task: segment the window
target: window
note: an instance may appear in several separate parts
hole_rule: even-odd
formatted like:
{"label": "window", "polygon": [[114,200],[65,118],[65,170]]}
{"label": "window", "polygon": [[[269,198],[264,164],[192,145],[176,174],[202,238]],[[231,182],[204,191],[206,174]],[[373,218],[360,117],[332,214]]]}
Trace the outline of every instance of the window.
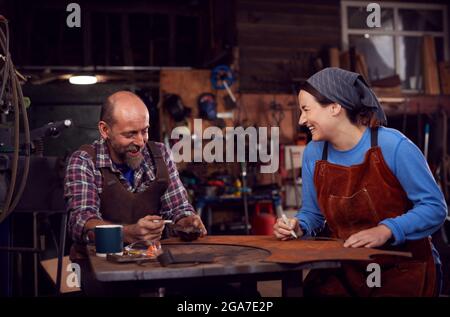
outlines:
{"label": "window", "polygon": [[367,17],[372,11],[367,12],[367,5],[372,2],[366,1],[341,1],[342,48],[346,51],[350,46],[355,47],[356,51],[364,55],[368,70],[369,80],[375,80],[399,74],[402,84],[402,88],[406,91],[422,91],[422,40],[424,35],[430,35],[434,37],[436,50],[437,62],[448,60],[448,48],[447,9],[445,5],[389,2],[379,2],[381,10],[380,14],[381,27],[369,28],[366,23]]}

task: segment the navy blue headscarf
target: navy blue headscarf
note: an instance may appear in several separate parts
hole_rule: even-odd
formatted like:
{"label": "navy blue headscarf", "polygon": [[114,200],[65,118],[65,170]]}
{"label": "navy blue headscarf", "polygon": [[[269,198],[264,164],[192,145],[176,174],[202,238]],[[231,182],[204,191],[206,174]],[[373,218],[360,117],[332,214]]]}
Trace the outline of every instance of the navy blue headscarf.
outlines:
{"label": "navy blue headscarf", "polygon": [[332,67],[330,68],[326,68],[318,72],[309,78],[307,82],[325,97],[334,102],[349,110],[354,110],[366,107],[375,109],[376,116],[382,125],[386,125],[387,121],[386,116],[377,98],[360,74],[344,70],[339,68]]}

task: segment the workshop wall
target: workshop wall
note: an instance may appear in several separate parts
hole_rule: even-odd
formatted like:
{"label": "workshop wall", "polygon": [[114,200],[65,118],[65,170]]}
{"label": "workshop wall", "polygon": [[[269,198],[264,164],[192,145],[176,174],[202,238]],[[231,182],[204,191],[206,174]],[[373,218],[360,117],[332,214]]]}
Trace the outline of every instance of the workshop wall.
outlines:
{"label": "workshop wall", "polygon": [[[298,127],[299,111],[297,103],[297,95],[291,94],[237,93],[238,83],[231,87],[237,97],[237,107],[232,110],[226,110],[223,99],[227,93],[223,90],[213,90],[210,83],[211,71],[207,70],[163,70],[160,74],[160,99],[161,135],[165,136],[170,139],[172,129],[177,126],[187,125],[192,134],[194,118],[199,118],[197,103],[198,96],[206,91],[217,95],[217,112],[232,112],[234,119],[225,119],[226,127],[240,126],[245,127],[279,127],[280,139],[280,145],[288,145],[295,144],[298,137]],[[194,172],[197,176],[206,179],[215,172],[238,176],[240,171],[238,163],[218,163],[208,164],[204,162],[196,163],[181,162],[176,164],[180,171],[187,170]],[[179,95],[184,105],[191,109],[191,116],[186,118],[186,122],[176,123],[164,107],[164,97],[168,94],[175,94]],[[267,174],[259,173],[257,167],[254,173],[250,173],[257,184],[283,183],[283,177],[287,177],[283,173]],[[203,130],[214,123],[203,120]],[[252,170],[252,165],[247,167]],[[173,140],[168,143],[173,144]]]}
{"label": "workshop wall", "polygon": [[[279,92],[290,93],[298,88],[296,84],[306,79],[316,71],[329,65],[328,49],[332,47],[341,48],[341,22],[340,1],[334,0],[321,0],[310,2],[291,0],[270,1],[266,0],[236,0],[236,18],[237,44],[239,48],[241,88],[242,92]],[[426,3],[447,4],[446,0],[433,0]],[[407,2],[425,3],[420,0],[411,0]],[[390,0],[379,0],[379,4]],[[449,6],[446,14],[450,13]]]}
{"label": "workshop wall", "polygon": [[[160,73],[160,91],[161,95],[160,102],[163,118],[162,126],[165,125],[166,127],[165,132],[163,127],[163,133],[168,132],[170,137],[170,132],[176,124],[175,123],[164,109],[162,103],[165,95],[170,94],[175,94],[179,95],[184,105],[191,109],[191,116],[188,123],[192,125],[194,118],[199,118],[198,104],[198,97],[203,93],[212,93],[216,95],[217,107],[217,111],[221,112],[225,111],[225,108],[223,99],[226,94],[225,90],[214,90],[211,85],[211,70],[162,70]],[[231,88],[232,91],[236,91],[238,84],[234,84]],[[232,125],[232,120],[226,119],[227,126]]]}
{"label": "workshop wall", "polygon": [[[231,89],[238,98],[238,106],[233,111],[233,119],[225,119],[226,126],[232,126],[235,124],[245,126],[260,126],[264,127],[279,126],[280,130],[281,143],[290,143],[296,136],[296,132],[295,127],[298,122],[298,117],[299,113],[296,99],[298,94],[276,94],[236,93],[238,84],[231,86]],[[231,111],[225,109],[223,98],[227,95],[225,90],[213,90],[210,83],[211,70],[163,70],[160,74],[160,84],[161,100],[160,107],[163,118],[162,129],[166,128],[164,132],[169,134],[176,124],[164,109],[162,102],[165,94],[178,94],[185,106],[192,110],[188,123],[192,126],[194,118],[199,118],[197,103],[198,96],[206,91],[216,95],[217,107],[217,112]],[[275,103],[279,105],[282,118],[281,122],[276,122],[277,119],[272,116],[271,104]],[[204,121],[204,127],[210,126],[209,122]]]}
{"label": "workshop wall", "polygon": [[240,53],[241,91],[246,92],[293,92],[292,79],[299,81],[304,80],[314,73],[314,59],[324,47],[340,46],[341,39],[340,30],[340,12],[339,1],[325,0],[301,3],[295,0],[263,1],[239,0],[236,6],[236,21]]}
{"label": "workshop wall", "polygon": [[25,85],[23,88],[23,94],[31,99],[31,105],[28,111],[30,125],[30,129],[36,129],[48,123],[72,118],[73,126],[63,131],[59,137],[54,139],[50,138],[46,138],[44,142],[44,155],[49,156],[58,156],[62,157],[71,152],[77,149],[80,145],[93,142],[98,136],[97,124],[99,117],[101,105],[106,97],[116,91],[133,87],[121,84],[105,84],[86,86],[79,86],[67,84],[47,84],[45,85]]}

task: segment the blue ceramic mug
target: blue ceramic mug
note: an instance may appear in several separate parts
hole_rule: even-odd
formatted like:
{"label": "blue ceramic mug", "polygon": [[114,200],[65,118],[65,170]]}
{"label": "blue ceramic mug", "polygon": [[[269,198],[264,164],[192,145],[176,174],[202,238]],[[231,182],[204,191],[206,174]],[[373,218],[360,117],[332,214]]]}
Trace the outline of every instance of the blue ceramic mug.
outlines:
{"label": "blue ceramic mug", "polygon": [[95,237],[96,255],[102,257],[106,257],[107,254],[123,255],[123,225],[99,225],[95,227]]}

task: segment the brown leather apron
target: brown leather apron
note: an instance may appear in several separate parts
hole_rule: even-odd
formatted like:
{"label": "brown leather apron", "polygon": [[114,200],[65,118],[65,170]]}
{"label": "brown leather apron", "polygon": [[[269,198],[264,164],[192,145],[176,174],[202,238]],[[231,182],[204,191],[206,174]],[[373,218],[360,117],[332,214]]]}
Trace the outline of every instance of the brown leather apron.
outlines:
{"label": "brown leather apron", "polygon": [[[156,175],[154,180],[146,184],[147,188],[143,191],[138,193],[130,192],[120,181],[118,172],[114,174],[109,167],[100,168],[102,176],[102,191],[99,195],[100,199],[100,212],[104,220],[114,223],[127,225],[135,223],[141,218],[147,215],[158,214],[160,210],[160,199],[167,189],[169,180],[169,174],[161,152],[154,142],[148,141],[147,147],[156,167]],[[90,145],[82,145],[79,150],[85,151],[92,157],[95,166],[96,160],[96,152],[94,146]],[[74,245],[77,251],[83,253],[84,246]],[[71,249],[71,256],[79,258],[80,254],[76,255]]]}
{"label": "brown leather apron", "polygon": [[[324,215],[332,237],[346,240],[354,233],[377,226],[381,220],[402,215],[410,209],[412,205],[401,185],[384,160],[381,150],[377,143],[378,128],[371,128],[371,147],[366,153],[364,161],[360,164],[347,167],[327,162],[328,152],[328,141],[324,145],[322,160],[316,162],[314,174],[314,183],[316,188],[319,207]],[[307,278],[305,282],[306,293],[315,296],[431,296],[435,295],[436,272],[429,239],[425,238],[420,240],[409,241],[399,246],[383,246],[384,249],[412,252],[413,258],[376,258],[373,262],[381,265],[381,287],[368,287],[366,281],[368,273],[366,269],[369,262],[344,263],[342,269],[320,272],[316,271]]]}
{"label": "brown leather apron", "polygon": [[[160,209],[160,199],[167,189],[169,180],[168,170],[161,152],[154,142],[149,141],[146,146],[152,158],[153,162],[156,167],[156,173],[155,180],[148,182],[147,187],[144,191],[137,193],[129,192],[125,186],[121,183],[118,172],[114,173],[107,167],[100,169],[102,176],[102,191],[99,195],[100,199],[100,212],[104,220],[120,224],[132,224],[137,222],[141,218],[147,215],[158,214]],[[88,296],[135,296],[139,295],[139,290],[137,286],[134,282],[121,283],[101,282],[96,279],[89,262],[86,252],[86,246],[75,243],[71,246],[70,257],[71,261],[79,264],[81,269],[81,286],[84,292]],[[79,150],[85,151],[90,155],[95,165],[96,163],[96,154],[95,147],[91,145],[82,145]]]}
{"label": "brown leather apron", "polygon": [[169,177],[167,168],[159,148],[151,141],[146,144],[156,167],[156,176],[154,181],[150,181],[146,184],[147,188],[143,192],[137,193],[129,192],[121,182],[117,173],[112,172],[110,168],[101,168],[103,180],[102,192],[99,196],[101,201],[100,208],[100,212],[105,220],[115,223],[126,224],[131,224],[135,223],[141,218],[150,215],[159,213],[160,207],[160,199],[163,194],[167,190]]}

